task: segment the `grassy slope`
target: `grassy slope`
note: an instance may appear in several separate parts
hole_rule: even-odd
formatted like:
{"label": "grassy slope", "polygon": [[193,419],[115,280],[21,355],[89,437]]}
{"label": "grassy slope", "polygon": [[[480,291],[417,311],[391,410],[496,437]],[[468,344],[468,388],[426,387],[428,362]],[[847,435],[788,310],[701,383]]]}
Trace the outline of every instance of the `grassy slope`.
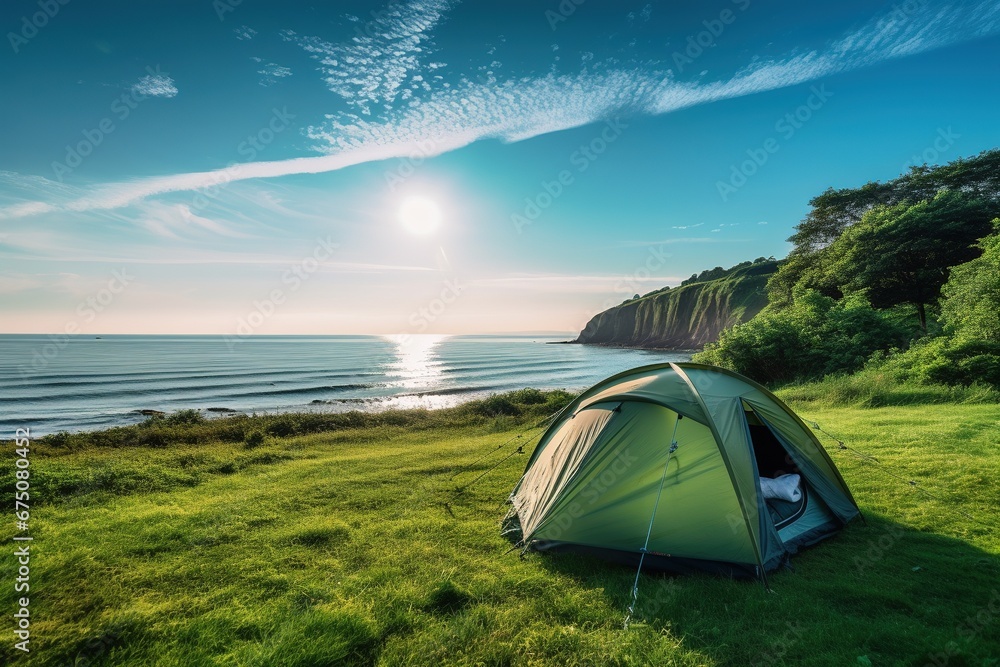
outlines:
{"label": "grassy slope", "polygon": [[[546,665],[859,665],[925,665],[955,642],[948,665],[985,665],[1000,652],[1000,615],[987,610],[1000,611],[1000,545],[997,536],[997,407],[988,405],[899,407],[864,410],[796,405],[807,417],[948,498],[949,504],[925,499],[845,452],[831,451],[869,520],[794,559],[795,571],[772,576],[773,595],[756,584],[703,577],[642,577],[638,620],[628,631],[621,629],[633,572],[579,557],[502,554],[509,546],[497,533],[501,503],[526,461],[517,455],[445,508],[452,489],[451,473],[518,432],[512,421],[454,420],[428,429],[386,425],[270,440],[257,450],[218,442],[155,448],[92,448],[75,453],[36,451],[34,477],[83,480],[33,514],[32,611],[35,649],[28,660],[12,651],[10,638],[0,644],[0,663],[41,664],[235,665],[417,664]],[[0,607],[12,610],[14,595],[6,584],[0,591]],[[467,481],[500,457],[495,455],[458,479]],[[950,512],[948,506],[965,508],[986,526]],[[11,581],[11,558],[3,557],[0,578]],[[133,489],[136,479],[164,490],[149,493]],[[10,545],[11,528],[5,521],[0,538]]]}

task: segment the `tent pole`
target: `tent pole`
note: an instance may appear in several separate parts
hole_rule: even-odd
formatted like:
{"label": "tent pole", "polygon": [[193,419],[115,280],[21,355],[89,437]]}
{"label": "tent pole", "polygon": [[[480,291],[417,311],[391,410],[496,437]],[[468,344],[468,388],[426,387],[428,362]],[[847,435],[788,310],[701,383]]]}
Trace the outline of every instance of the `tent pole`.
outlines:
{"label": "tent pole", "polygon": [[683,417],[678,412],[672,433],[671,441],[652,512],[644,544],[640,551],[640,558],[632,590],[632,601],[627,610],[627,615],[623,627],[628,628],[630,620],[633,615],[638,595],[638,584],[645,556],[648,551],[648,546],[655,517],[661,496],[671,456],[678,446],[676,438],[677,430],[680,421]]}

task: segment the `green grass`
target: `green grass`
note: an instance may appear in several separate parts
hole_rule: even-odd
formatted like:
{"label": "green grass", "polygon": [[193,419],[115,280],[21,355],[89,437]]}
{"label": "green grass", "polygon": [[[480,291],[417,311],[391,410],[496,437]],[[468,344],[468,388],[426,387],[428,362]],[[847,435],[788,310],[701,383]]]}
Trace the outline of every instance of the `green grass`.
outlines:
{"label": "green grass", "polygon": [[[525,403],[522,396],[450,411],[345,417],[317,432],[272,436],[265,416],[239,425],[268,435],[252,448],[227,430],[229,421],[135,427],[127,434],[62,437],[33,451],[32,482],[40,494],[32,514],[32,654],[20,655],[5,628],[0,663],[42,665],[853,665],[995,665],[1000,652],[1000,543],[997,536],[998,414],[996,405],[922,405],[882,408],[822,407],[819,401],[796,404],[801,414],[941,497],[931,500],[836,446],[829,448],[867,517],[831,540],[793,558],[795,570],[771,576],[772,594],[753,582],[737,582],[705,576],[642,576],[637,617],[628,631],[622,628],[634,571],[582,557],[532,554],[521,560],[498,533],[504,498],[522,471],[526,456],[514,456],[459,496],[456,492],[530,434],[470,467],[561,401]],[[141,428],[161,430],[167,442],[137,444]],[[15,595],[7,583],[0,590],[0,609],[13,610]],[[11,582],[14,572],[10,555],[0,558],[0,581]],[[0,537],[9,546],[13,527],[5,521]],[[309,419],[289,417],[286,423],[303,427]]]}
{"label": "green grass", "polygon": [[789,384],[776,393],[788,402],[868,408],[878,407],[938,404],[1000,404],[1000,389],[986,384],[958,385],[930,384],[915,381],[904,382],[878,369],[865,369],[850,375],[831,375],[819,381]]}

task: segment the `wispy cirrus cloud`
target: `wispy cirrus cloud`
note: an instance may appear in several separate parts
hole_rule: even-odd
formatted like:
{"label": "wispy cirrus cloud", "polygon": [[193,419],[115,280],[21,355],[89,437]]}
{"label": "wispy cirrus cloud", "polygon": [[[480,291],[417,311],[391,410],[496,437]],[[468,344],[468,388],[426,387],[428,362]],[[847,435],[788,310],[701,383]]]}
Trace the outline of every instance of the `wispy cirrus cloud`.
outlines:
{"label": "wispy cirrus cloud", "polygon": [[[327,87],[365,115],[370,115],[375,104],[391,105],[405,89],[408,80],[417,87],[426,87],[422,76],[416,74],[431,51],[431,34],[457,0],[412,0],[408,3],[392,2],[380,11],[373,12],[369,20],[355,16],[348,17],[355,25],[355,36],[346,43],[331,43],[314,36],[299,36],[289,31],[285,32],[286,39],[293,41],[319,61]],[[440,63],[430,63],[429,67],[434,70]]]}
{"label": "wispy cirrus cloud", "polygon": [[248,238],[248,235],[204,216],[193,210],[186,204],[168,204],[160,202],[148,202],[138,219],[140,223],[156,236],[173,239],[179,239],[192,232],[203,232],[236,238]]}
{"label": "wispy cirrus cloud", "polygon": [[662,275],[642,277],[609,274],[603,275],[590,275],[543,273],[516,273],[497,277],[485,277],[472,280],[470,284],[479,287],[494,287],[506,290],[513,289],[547,292],[555,290],[564,293],[601,294],[614,292],[616,288],[626,283],[633,287],[645,284],[657,286],[680,283],[683,278],[678,276]]}
{"label": "wispy cirrus cloud", "polygon": [[[485,82],[462,78],[457,84],[428,89],[419,97],[403,101],[403,83],[418,76],[430,33],[453,3],[443,0],[418,0],[405,4],[395,4],[361,28],[349,45],[334,45],[288,33],[284,37],[317,55],[329,87],[363,112],[377,103],[385,107],[378,117],[362,118],[353,114],[337,115],[306,130],[320,155],[242,165],[238,175],[224,174],[226,181],[334,171],[363,163],[418,154],[429,156],[444,153],[489,137],[512,142],[621,116],[663,114],[691,106],[778,89],[991,34],[1000,30],[1000,5],[994,2],[974,2],[935,7],[924,4],[908,15],[897,8],[830,43],[824,48],[755,63],[727,78],[709,82],[677,80],[672,73],[642,69],[591,68],[575,74],[551,74]],[[210,187],[221,180],[224,169],[113,183],[94,188],[87,196],[61,201],[48,198],[12,202],[0,210],[0,218],[15,218],[60,209],[74,211],[118,208],[155,195]]]}
{"label": "wispy cirrus cloud", "polygon": [[174,80],[169,76],[159,73],[154,73],[141,77],[132,87],[132,91],[139,96],[158,97],[172,98],[177,95],[179,91],[174,84]]}
{"label": "wispy cirrus cloud", "polygon": [[233,29],[237,39],[243,41],[247,41],[253,39],[253,37],[257,35],[257,31],[245,25],[243,25]]}
{"label": "wispy cirrus cloud", "polygon": [[272,63],[266,63],[257,73],[263,76],[259,82],[261,86],[270,86],[282,79],[292,75],[292,71],[290,68]]}

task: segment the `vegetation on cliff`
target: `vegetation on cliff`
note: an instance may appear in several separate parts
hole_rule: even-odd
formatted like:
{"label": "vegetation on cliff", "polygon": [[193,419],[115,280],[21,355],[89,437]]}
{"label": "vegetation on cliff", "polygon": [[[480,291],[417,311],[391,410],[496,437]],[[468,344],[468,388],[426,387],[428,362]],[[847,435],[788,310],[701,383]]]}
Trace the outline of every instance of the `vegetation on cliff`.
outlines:
{"label": "vegetation on cliff", "polygon": [[939,167],[919,167],[892,182],[867,184],[854,190],[829,190],[810,202],[813,208],[790,239],[796,247],[767,284],[769,303],[755,318],[727,330],[696,359],[725,366],[766,382],[815,380],[828,375],[858,372],[887,376],[898,382],[1000,386],[1000,203],[1000,190],[995,168],[1000,167],[1000,150],[995,150]]}
{"label": "vegetation on cliff", "polygon": [[631,346],[682,349],[698,348],[717,338],[722,330],[750,319],[767,305],[766,286],[769,278],[775,274],[779,263],[772,258],[761,258],[725,269],[719,267],[694,275],[676,288],[667,287],[627,301],[593,317],[575,342]]}

